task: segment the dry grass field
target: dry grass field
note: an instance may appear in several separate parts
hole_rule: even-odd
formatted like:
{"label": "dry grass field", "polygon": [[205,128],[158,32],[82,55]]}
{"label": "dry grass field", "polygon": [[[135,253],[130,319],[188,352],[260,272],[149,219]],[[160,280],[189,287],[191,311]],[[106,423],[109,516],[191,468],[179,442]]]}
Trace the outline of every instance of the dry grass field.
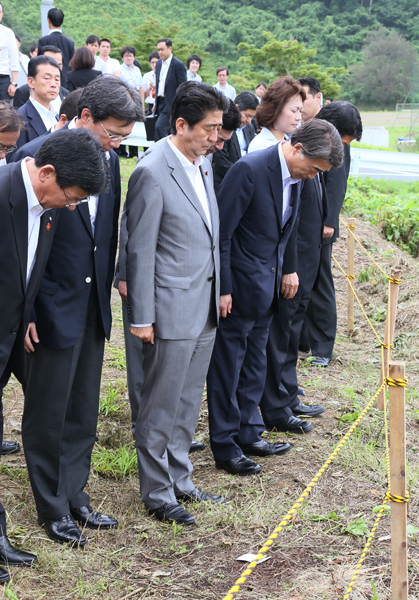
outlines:
{"label": "dry grass field", "polygon": [[[238,478],[216,470],[209,446],[205,392],[195,439],[206,442],[205,451],[191,455],[194,466],[193,480],[202,490],[225,495],[229,502],[215,506],[193,504],[188,507],[196,518],[196,526],[185,528],[163,524],[148,516],[140,500],[127,394],[123,332],[119,296],[114,292],[112,299],[114,324],[111,342],[106,345],[97,444],[88,490],[94,507],[119,518],[119,530],[108,532],[85,531],[88,541],[84,550],[71,550],[51,542],[36,522],[36,512],[22,452],[1,461],[0,477],[1,498],[7,508],[9,533],[12,543],[37,553],[40,561],[33,569],[11,569],[12,582],[0,591],[8,600],[141,600],[221,600],[245,566],[235,560],[243,553],[255,553],[281,520],[378,388],[380,348],[359,308],[355,308],[356,336],[346,336],[346,280],[338,269],[334,268],[338,307],[338,334],[333,363],[324,371],[310,366],[307,355],[300,355],[299,380],[310,403],[324,404],[327,412],[312,421],[316,429],[306,436],[268,434],[268,439],[289,441],[294,447],[286,456],[260,459],[262,471],[258,476]],[[237,596],[237,600],[342,600],[376,515],[374,508],[380,505],[387,490],[383,414],[374,408],[350,439],[331,468],[324,475],[289,527],[277,539],[266,562],[258,566]],[[403,266],[396,327],[394,358],[405,361],[409,385],[406,391],[407,405],[408,484],[411,497],[409,508],[409,600],[419,598],[419,545],[416,534],[419,514],[419,414],[417,383],[419,371],[419,263],[385,240],[377,228],[358,222],[356,233],[387,273],[394,264]],[[382,518],[371,548],[362,568],[351,600],[389,600],[391,596],[391,570],[389,515]],[[375,268],[367,268],[370,262],[360,248],[355,251],[355,284],[365,309],[382,337],[387,299],[387,283]],[[19,385],[12,381],[5,393],[5,439],[20,440],[20,424],[23,400]],[[346,230],[333,251],[341,264],[346,266]],[[122,161],[125,185],[133,163]]]}

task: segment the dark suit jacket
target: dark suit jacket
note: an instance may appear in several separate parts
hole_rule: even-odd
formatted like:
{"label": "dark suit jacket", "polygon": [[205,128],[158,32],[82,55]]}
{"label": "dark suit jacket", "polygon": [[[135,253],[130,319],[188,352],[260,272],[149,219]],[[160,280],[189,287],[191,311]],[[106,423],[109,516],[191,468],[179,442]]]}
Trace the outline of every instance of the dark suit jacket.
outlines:
{"label": "dark suit jacket", "polygon": [[[25,128],[21,130],[20,135],[17,141],[17,147],[19,148],[31,141],[45,134],[47,130],[41,117],[32,103],[28,100],[22,107],[18,109],[18,112],[21,116],[25,124]],[[10,153],[8,156],[8,162],[10,162],[14,154]]]}
{"label": "dark suit jacket", "polygon": [[333,168],[324,174],[325,185],[327,194],[328,210],[327,218],[324,224],[335,229],[333,236],[330,238],[324,238],[323,244],[329,244],[334,243],[339,235],[339,217],[346,193],[350,167],[350,145],[344,146],[344,163],[339,169]]}
{"label": "dark suit jacket", "polygon": [[321,250],[323,242],[323,230],[324,222],[327,212],[327,198],[323,175],[321,173],[318,178],[304,180],[301,188],[298,220],[295,226],[297,229],[297,272],[299,279],[299,283],[298,294],[309,294],[312,290],[317,280],[321,262]]}
{"label": "dark suit jacket", "polygon": [[[232,165],[238,161],[241,157],[241,150],[236,131],[234,131],[230,140],[224,143],[224,146],[222,150],[218,150],[214,153],[212,162],[214,178],[214,188],[217,195],[222,181],[224,177]],[[255,136],[255,130],[252,124],[252,122],[244,127],[243,133],[248,146]]]}
{"label": "dark suit jacket", "polygon": [[30,315],[32,306],[43,275],[57,224],[57,209],[50,210],[43,214],[41,218],[38,244],[35,264],[27,287],[26,284],[27,256],[28,238],[28,207],[26,194],[21,171],[21,163],[3,166],[0,170],[0,332],[0,377],[4,370],[15,342],[21,344],[22,356],[22,362],[24,362],[23,338]]}
{"label": "dark suit jacket", "polygon": [[67,76],[67,86],[70,91],[74,91],[74,90],[79,88],[83,88],[94,79],[103,73],[94,69],[79,69],[74,71],[70,71]]}
{"label": "dark suit jacket", "polygon": [[[173,56],[169,68],[165,82],[164,91],[164,105],[165,103],[167,113],[170,114],[171,108],[176,91],[179,85],[187,81],[186,67],[180,60]],[[156,65],[156,102],[158,98],[159,86],[159,81],[162,64],[162,60],[160,58]],[[161,100],[157,103],[161,105]],[[155,116],[159,116],[156,113]]]}
{"label": "dark suit jacket", "polygon": [[[30,87],[26,84],[21,86],[16,89],[15,95],[13,99],[13,105],[15,108],[19,108],[25,104],[29,100],[30,94]],[[62,100],[70,93],[69,90],[61,86],[59,94]]]}
{"label": "dark suit jacket", "polygon": [[[102,324],[104,334],[109,340],[111,324],[110,294],[114,271],[118,232],[118,221],[120,205],[120,180],[119,161],[117,155],[111,150],[110,158],[111,183],[108,192],[99,196],[94,235],[91,228],[89,211],[87,203],[81,204],[73,211],[62,210],[51,252],[35,303],[35,315],[38,333],[44,345],[54,348],[67,348],[73,346],[78,338],[85,318],[91,285],[96,285]],[[26,156],[33,156],[43,140],[37,139],[18,151],[14,159],[18,160]]]}
{"label": "dark suit jacket", "polygon": [[282,222],[282,192],[283,188],[282,175],[277,145],[264,150],[248,154],[234,164],[228,172],[221,186],[218,199],[220,218],[220,231],[221,295],[233,294],[233,310],[245,318],[258,319],[267,313],[274,299],[279,297],[284,253],[298,213],[299,193],[297,184],[293,185],[291,200],[293,208],[292,216],[283,227]]}
{"label": "dark suit jacket", "polygon": [[67,87],[66,83],[67,81],[67,74],[70,69],[69,63],[74,54],[75,49],[73,41],[58,31],[50,34],[39,39],[38,44],[38,52],[45,46],[49,45],[53,45],[57,47],[62,51],[63,57],[62,82],[63,86]]}

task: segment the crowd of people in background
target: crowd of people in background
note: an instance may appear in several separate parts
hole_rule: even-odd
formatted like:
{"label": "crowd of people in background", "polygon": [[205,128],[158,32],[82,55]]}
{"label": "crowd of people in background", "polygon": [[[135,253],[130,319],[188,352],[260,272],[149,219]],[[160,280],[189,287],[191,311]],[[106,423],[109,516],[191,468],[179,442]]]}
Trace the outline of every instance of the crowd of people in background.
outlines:
{"label": "crowd of people in background", "polygon": [[[306,417],[318,417],[326,408],[309,403],[297,381],[298,350],[313,353],[312,366],[327,367],[332,359],[337,322],[331,258],[349,173],[349,143],[362,137],[362,121],[355,105],[323,97],[317,79],[282,77],[239,93],[228,83],[229,67],[219,66],[213,86],[202,82],[200,56],[191,53],[186,65],[173,54],[172,40],[162,37],[148,56],[149,69],[143,74],[134,47],[127,45],[120,50],[121,61],[111,58],[112,42],[90,34],[79,49],[61,31],[65,14],[55,7],[48,12],[49,34],[30,46],[30,58],[20,53],[20,39],[0,24],[0,233],[0,311],[0,397],[12,374],[21,382],[25,397],[21,436],[39,524],[53,541],[82,547],[88,541],[78,526],[89,529],[118,528],[118,519],[93,509],[86,489],[95,441],[105,340],[111,335],[110,293],[113,285],[121,295],[132,430],[137,450],[141,497],[149,513],[162,521],[186,525],[196,522],[185,502],[223,503],[225,498],[199,489],[191,480],[190,452],[203,449],[204,444],[193,440],[206,381],[210,443],[216,467],[232,475],[250,476],[263,470],[254,457],[280,456],[292,449],[290,443],[268,442],[262,435],[266,429],[304,435],[314,428]],[[12,546],[6,534],[6,512],[0,503],[0,566],[33,565],[37,557]],[[118,154],[139,159],[130,179],[121,220],[121,184]],[[153,139],[144,153],[129,144],[134,124],[145,120]],[[3,411],[0,403],[0,436],[2,455],[20,451],[19,443],[3,440]],[[9,580],[9,571],[0,567],[0,583]]]}

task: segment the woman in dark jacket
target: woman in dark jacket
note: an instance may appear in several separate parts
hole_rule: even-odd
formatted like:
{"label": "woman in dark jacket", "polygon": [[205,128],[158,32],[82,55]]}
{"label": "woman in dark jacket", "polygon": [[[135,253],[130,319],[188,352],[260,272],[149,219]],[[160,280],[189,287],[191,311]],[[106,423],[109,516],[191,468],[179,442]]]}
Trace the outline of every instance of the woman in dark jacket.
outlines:
{"label": "woman in dark jacket", "polygon": [[73,57],[70,62],[71,71],[67,75],[67,90],[72,91],[78,88],[83,88],[91,81],[101,74],[101,72],[93,69],[95,63],[91,51],[86,47],[79,47],[75,52]]}

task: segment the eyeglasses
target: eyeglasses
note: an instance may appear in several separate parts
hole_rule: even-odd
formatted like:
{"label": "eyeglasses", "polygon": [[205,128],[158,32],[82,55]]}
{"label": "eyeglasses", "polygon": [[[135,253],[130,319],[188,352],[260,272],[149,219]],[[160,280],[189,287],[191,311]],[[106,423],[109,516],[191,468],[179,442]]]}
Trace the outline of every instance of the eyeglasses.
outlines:
{"label": "eyeglasses", "polygon": [[7,148],[1,147],[0,148],[0,153],[4,153],[8,154],[8,153],[12,152],[17,149],[17,145],[13,145],[13,146]]}
{"label": "eyeglasses", "polygon": [[127,139],[131,134],[125,135],[124,136],[114,135],[109,134],[108,132],[103,125],[101,121],[99,121],[100,124],[107,136],[110,141],[123,141]]}
{"label": "eyeglasses", "polygon": [[88,202],[90,199],[90,197],[87,197],[74,202],[72,202],[70,203],[67,195],[64,188],[62,188],[62,190],[66,199],[67,203],[68,206],[73,207],[71,206],[76,206],[82,203]]}

